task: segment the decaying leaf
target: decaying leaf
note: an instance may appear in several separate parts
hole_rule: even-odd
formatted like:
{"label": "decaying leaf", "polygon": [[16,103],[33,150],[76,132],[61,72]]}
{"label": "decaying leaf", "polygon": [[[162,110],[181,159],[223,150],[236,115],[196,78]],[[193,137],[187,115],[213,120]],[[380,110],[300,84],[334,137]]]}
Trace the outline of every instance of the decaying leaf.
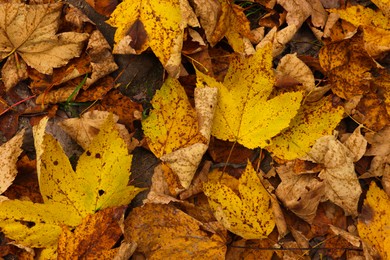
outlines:
{"label": "decaying leaf", "polygon": [[232,60],[228,71],[222,84],[214,79],[198,71],[197,72],[198,81],[197,86],[205,84],[209,86],[218,88],[219,94],[212,130],[212,135],[223,140],[235,141],[249,148],[265,147],[271,143],[270,139],[289,126],[291,119],[296,115],[301,103],[302,97],[302,92],[295,92],[282,94],[271,99],[268,98],[272,91],[274,82],[272,67],[271,44],[259,50],[252,56],[248,58],[238,57]]}
{"label": "decaying leaf", "polygon": [[303,104],[298,113],[291,121],[289,128],[281,132],[282,133],[272,139],[272,144],[265,148],[279,158],[290,160],[303,156],[308,152],[317,139],[325,135],[331,134],[334,129],[341,120],[343,118],[344,110],[341,106],[333,107],[332,103],[331,96],[324,97],[316,102]]}
{"label": "decaying leaf", "polygon": [[248,19],[244,13],[244,8],[226,1],[219,1],[221,6],[221,11],[222,13],[219,18],[212,35],[208,35],[208,39],[209,43],[213,46],[217,43],[224,37],[226,37],[233,50],[239,53],[246,53],[246,43],[249,43],[253,36],[250,30],[250,23]]}
{"label": "decaying leaf", "polygon": [[219,182],[214,181],[210,181],[204,184],[203,188],[216,219],[222,223],[226,229],[246,239],[260,239],[265,238],[273,231],[275,224],[272,210],[270,207],[270,198],[251,164],[249,162],[239,181],[238,190],[240,197],[229,187]]}
{"label": "decaying leaf", "polygon": [[5,234],[18,243],[26,246],[47,248],[54,253],[57,246],[57,239],[61,232],[61,224],[73,227],[77,226],[85,216],[108,207],[127,205],[141,189],[127,185],[129,178],[131,158],[128,154],[126,145],[120,137],[115,127],[112,116],[110,116],[103,125],[99,133],[94,139],[90,146],[79,159],[75,172],[58,142],[51,136],[44,133],[47,118],[38,126],[36,137],[37,152],[38,164],[37,168],[41,194],[45,204],[35,204],[29,201],[9,200],[0,203],[0,226]]}
{"label": "decaying leaf", "polygon": [[183,33],[188,24],[194,27],[199,25],[196,17],[186,0],[171,0],[167,1],[153,0],[127,0],[119,4],[111,15],[111,17],[108,21],[109,24],[117,28],[114,39],[117,47],[121,47],[124,51],[118,52],[114,49],[114,53],[141,53],[149,47],[152,49],[170,75],[175,78],[179,76],[181,59],[181,52],[183,41]]}
{"label": "decaying leaf", "polygon": [[313,176],[313,174],[297,174],[292,171],[291,167],[286,165],[287,166],[281,166],[276,169],[282,181],[277,187],[276,192],[277,197],[282,201],[284,205],[298,216],[307,222],[312,223],[317,211],[318,206],[325,194],[325,187],[324,183]]}
{"label": "decaying leaf", "polygon": [[16,163],[19,156],[22,152],[21,146],[23,142],[24,132],[24,129],[11,139],[4,144],[0,146],[0,170],[1,168],[0,177],[0,195],[12,184],[17,174],[17,170]]}
{"label": "decaying leaf", "polygon": [[[346,214],[356,216],[358,203],[362,191],[354,168],[354,160],[360,159],[362,154],[360,150],[365,149],[367,143],[360,133],[360,128],[357,128],[352,136],[356,140],[349,143],[343,144],[333,136],[325,136],[318,139],[311,150],[308,154],[307,158],[315,162],[324,164],[325,169],[320,172],[319,177],[324,180],[325,188],[325,196],[337,205],[344,209]],[[356,138],[362,140],[357,142]]]}
{"label": "decaying leaf", "polygon": [[[0,55],[1,60],[12,55],[20,55],[25,62],[31,67],[45,74],[51,74],[54,68],[60,67],[68,63],[69,59],[79,56],[84,42],[88,38],[88,34],[83,33],[67,32],[56,34],[60,23],[60,17],[63,3],[43,4],[32,5],[12,3],[0,4],[0,17],[2,17],[0,24],[0,44],[1,48]],[[13,86],[7,86],[8,89]]]}
{"label": "decaying leaf", "polygon": [[363,241],[374,247],[379,253],[381,258],[386,259],[390,258],[390,229],[388,228],[390,225],[390,200],[388,195],[375,184],[375,182],[372,182],[369,189],[365,200],[363,205],[362,212],[359,216],[359,220],[357,226],[359,235]]}
{"label": "decaying leaf", "polygon": [[369,91],[370,82],[372,78],[371,69],[376,67],[376,64],[364,48],[364,43],[361,34],[355,34],[352,38],[337,42],[332,43],[323,47],[320,51],[319,55],[319,59],[321,66],[327,73],[331,82],[332,91],[341,98],[348,99],[353,98],[354,96],[363,94]]}
{"label": "decaying leaf", "polygon": [[226,246],[222,238],[215,234],[210,236],[202,227],[202,223],[182,211],[175,208],[170,205],[152,204],[147,204],[142,207],[135,208],[125,220],[125,240],[136,242],[138,246],[136,251],[144,254],[147,259],[224,259],[226,251]]}
{"label": "decaying leaf", "polygon": [[216,89],[212,88],[198,88],[195,90],[196,110],[192,108],[184,89],[176,79],[168,78],[164,83],[161,89],[157,91],[151,102],[154,108],[150,113],[147,119],[142,122],[143,129],[150,148],[153,153],[163,161],[167,163],[178,176],[183,187],[188,188],[204,153],[207,149],[210,136],[211,128],[215,106],[217,93]]}
{"label": "decaying leaf", "polygon": [[119,248],[113,249],[112,248],[123,233],[119,225],[119,221],[123,216],[126,206],[122,206],[117,208],[107,208],[96,213],[97,214],[88,215],[84,218],[79,226],[72,232],[67,226],[62,226],[62,231],[58,243],[58,259],[79,259],[83,258],[106,259],[113,259]]}

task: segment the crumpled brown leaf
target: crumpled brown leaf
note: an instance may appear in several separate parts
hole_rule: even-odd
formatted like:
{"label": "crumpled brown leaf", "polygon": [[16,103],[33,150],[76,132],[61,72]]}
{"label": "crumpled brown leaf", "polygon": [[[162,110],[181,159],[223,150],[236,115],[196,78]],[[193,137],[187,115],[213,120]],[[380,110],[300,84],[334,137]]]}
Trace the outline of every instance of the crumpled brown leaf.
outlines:
{"label": "crumpled brown leaf", "polygon": [[[12,3],[0,4],[0,44],[1,48],[0,53],[0,60],[4,59],[12,55],[19,55],[31,67],[45,74],[52,74],[53,68],[57,68],[67,64],[70,59],[79,56],[83,46],[83,42],[88,38],[88,34],[84,33],[66,32],[56,34],[59,27],[62,8],[62,3],[30,5]],[[10,89],[13,85],[9,85],[5,88]]]}
{"label": "crumpled brown leaf", "polygon": [[363,155],[366,148],[367,142],[360,133],[360,128],[356,128],[354,132],[347,140],[344,144],[339,141],[333,136],[325,136],[318,139],[311,150],[308,154],[307,159],[315,162],[324,164],[325,169],[320,172],[319,177],[324,180],[325,186],[325,197],[337,205],[344,209],[346,214],[356,216],[358,203],[362,190],[355,172],[354,162],[360,159]]}

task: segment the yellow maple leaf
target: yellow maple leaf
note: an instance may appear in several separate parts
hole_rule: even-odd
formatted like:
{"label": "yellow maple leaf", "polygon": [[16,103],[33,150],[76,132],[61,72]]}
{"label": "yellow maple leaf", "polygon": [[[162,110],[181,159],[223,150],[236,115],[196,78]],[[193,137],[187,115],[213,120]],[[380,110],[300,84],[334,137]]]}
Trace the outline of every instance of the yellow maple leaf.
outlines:
{"label": "yellow maple leaf", "polygon": [[[89,148],[80,156],[76,170],[74,172],[69,161],[58,142],[51,136],[46,134],[42,137],[36,137],[42,140],[36,156],[40,159],[37,168],[41,194],[45,204],[32,203],[28,201],[10,200],[0,203],[0,227],[7,236],[20,244],[31,247],[44,247],[52,249],[57,246],[57,240],[61,230],[61,224],[73,227],[78,225],[87,214],[92,214],[101,209],[113,206],[127,205],[141,189],[128,185],[132,157],[128,153],[126,143],[120,138],[111,114],[104,123],[99,133],[93,140]],[[33,226],[25,225],[21,221],[32,222]]]}
{"label": "yellow maple leaf", "polygon": [[390,29],[390,20],[380,11],[373,11],[375,10],[359,5],[351,6],[345,9],[329,9],[329,12],[339,14],[341,19],[343,19],[351,23],[357,27],[361,25],[372,26],[378,27],[384,29]]}
{"label": "yellow maple leaf", "polygon": [[357,226],[359,235],[363,241],[374,247],[378,252],[383,259],[389,259],[390,255],[390,199],[386,192],[380,189],[375,183],[376,182],[371,182],[367,195],[362,208],[362,212],[359,216],[359,220]]}
{"label": "yellow maple leaf", "polygon": [[160,90],[157,91],[151,102],[153,109],[150,113],[147,119],[142,121],[142,125],[146,139],[151,150],[158,158],[167,163],[174,173],[178,175],[182,186],[186,188],[189,186],[204,153],[207,150],[217,93],[215,88],[196,88],[195,93],[196,111],[191,105],[186,94],[184,89],[180,84],[178,80],[169,77],[164,83]]}
{"label": "yellow maple leaf", "polygon": [[265,148],[276,156],[288,160],[292,160],[305,155],[310,151],[310,147],[314,144],[317,139],[325,135],[330,135],[334,129],[343,117],[344,110],[341,106],[337,107],[333,107],[331,97],[329,96],[316,102],[303,104],[296,117],[293,118],[288,129],[284,130],[281,134],[272,139],[272,144]]}
{"label": "yellow maple leaf", "polygon": [[[199,26],[195,14],[191,13],[187,0],[126,0],[118,5],[107,22],[111,25],[117,28],[114,39],[117,47],[121,44],[134,45],[136,53],[140,53],[150,47],[168,72],[173,77],[178,77],[180,68],[184,29],[189,24],[192,26]],[[138,31],[131,35],[127,35],[133,31]]]}
{"label": "yellow maple leaf", "polygon": [[266,238],[272,231],[275,225],[273,213],[270,207],[270,197],[261,182],[249,161],[247,166],[240,178],[238,189],[240,196],[237,195],[232,189],[221,183],[211,181],[203,184],[203,188],[215,217],[219,221],[230,231],[246,239],[259,239]]}
{"label": "yellow maple leaf", "polygon": [[168,78],[164,83],[160,90],[157,91],[152,100],[151,103],[153,107],[147,119],[142,121],[142,127],[150,148],[153,153],[159,158],[180,148],[190,146],[196,143],[206,143],[205,139],[202,135],[199,130],[197,115],[195,109],[193,109],[188,99],[184,89],[180,84],[179,81],[173,78]]}
{"label": "yellow maple leaf", "polygon": [[205,84],[209,86],[218,88],[219,95],[212,130],[212,135],[223,140],[235,141],[249,148],[265,147],[271,143],[270,139],[289,126],[291,120],[297,113],[303,96],[302,92],[294,92],[281,94],[271,99],[269,97],[273,89],[274,81],[274,74],[272,70],[272,47],[268,43],[264,48],[260,48],[254,55],[248,58],[240,57],[236,57],[232,60],[228,71],[223,83],[218,82],[214,79],[198,71],[197,72],[197,86],[201,86]]}

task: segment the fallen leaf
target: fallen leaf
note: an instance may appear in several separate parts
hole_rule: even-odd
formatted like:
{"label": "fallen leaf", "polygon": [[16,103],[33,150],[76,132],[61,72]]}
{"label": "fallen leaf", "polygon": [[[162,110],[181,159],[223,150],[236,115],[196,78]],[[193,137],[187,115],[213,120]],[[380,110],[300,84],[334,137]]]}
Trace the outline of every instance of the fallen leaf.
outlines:
{"label": "fallen leaf", "polygon": [[[9,3],[0,5],[0,17],[7,18],[1,24],[1,29],[0,40],[2,45],[2,49],[0,55],[1,60],[12,55],[20,55],[27,64],[42,73],[49,74],[53,73],[53,68],[57,68],[67,64],[70,59],[79,56],[84,42],[88,38],[88,34],[71,32],[64,32],[56,35],[59,25],[63,3],[29,5],[13,3]],[[13,86],[7,86],[8,89]]]}
{"label": "fallen leaf", "polygon": [[208,199],[210,205],[217,220],[223,224],[226,229],[246,239],[260,239],[268,237],[274,228],[275,224],[272,210],[270,207],[270,197],[262,184],[251,164],[249,163],[240,178],[238,188],[240,197],[230,188],[220,182],[210,181],[203,185],[204,192]]}
{"label": "fallen leaf", "polygon": [[62,226],[62,231],[58,241],[58,259],[84,259],[88,258],[101,259],[112,259],[117,253],[118,249],[112,249],[119,239],[122,234],[121,228],[120,228],[118,223],[123,216],[126,208],[126,206],[115,208],[107,208],[96,213],[85,216],[80,224],[72,231],[66,226]]}
{"label": "fallen leaf", "polygon": [[[354,167],[354,159],[359,157],[353,152],[360,151],[361,147],[348,147],[340,142],[333,136],[325,136],[318,139],[311,150],[308,154],[307,158],[312,161],[324,164],[325,169],[320,172],[319,177],[324,181],[325,187],[325,197],[337,205],[344,209],[346,214],[356,216],[357,212],[358,201],[362,191]],[[360,127],[356,131],[360,133]],[[365,144],[361,143],[359,144],[362,146]]]}
{"label": "fallen leaf", "polygon": [[359,216],[359,220],[357,226],[359,235],[362,240],[377,250],[381,258],[386,259],[390,256],[390,231],[388,228],[390,224],[389,222],[390,218],[390,203],[389,196],[374,183],[376,182],[371,182],[367,195],[362,208],[362,212]]}
{"label": "fallen leaf", "polygon": [[210,44],[213,44],[213,33],[216,27],[222,12],[222,10],[221,3],[217,0],[194,0],[193,2],[194,6],[194,10],[195,14],[199,17],[199,21],[201,25],[205,32],[207,40]]}
{"label": "fallen leaf", "polygon": [[312,7],[306,0],[296,0],[292,1],[284,0],[280,0],[276,1],[287,11],[287,14],[286,21],[288,25],[295,25],[297,29],[299,29],[303,23],[312,13],[313,12]]}
{"label": "fallen leaf", "polygon": [[177,174],[183,187],[188,188],[204,153],[207,149],[210,136],[211,126],[213,118],[217,94],[216,89],[210,88],[198,88],[195,90],[196,110],[190,104],[184,89],[176,79],[168,78],[164,83],[161,89],[157,91],[151,103],[154,108],[150,113],[147,119],[142,121],[142,125],[147,141],[152,152],[163,161],[167,163],[176,175]]}
{"label": "fallen leaf", "polygon": [[[109,116],[111,112],[94,110],[85,113],[79,118],[72,118],[66,119],[59,123],[62,129],[68,134],[85,150],[87,150],[95,136],[97,135],[100,129]],[[118,120],[118,116],[113,115],[113,119],[116,124],[116,128],[119,132],[120,136],[126,143],[130,143],[130,135],[128,131],[124,125],[118,124],[116,123]]]}
{"label": "fallen leaf", "polygon": [[114,125],[113,120],[110,116],[103,125],[99,133],[94,139],[90,146],[79,159],[75,172],[58,142],[51,136],[44,133],[47,120],[45,117],[35,130],[35,141],[37,152],[38,164],[37,168],[41,194],[44,200],[43,204],[33,203],[28,201],[8,200],[0,203],[0,226],[7,237],[25,246],[43,248],[48,249],[48,254],[54,254],[58,238],[61,232],[61,225],[74,227],[81,223],[82,218],[99,210],[110,207],[127,205],[141,189],[127,185],[129,178],[131,159],[124,142],[120,137]]}
{"label": "fallen leaf", "polygon": [[271,145],[266,147],[267,150],[271,152],[276,156],[283,159],[291,160],[306,155],[306,153],[310,151],[310,147],[315,143],[317,139],[325,135],[329,135],[343,118],[344,110],[341,106],[333,107],[331,96],[321,98],[318,102],[309,103],[309,101],[302,105],[296,116],[291,120],[289,128],[281,132],[282,133],[271,140]]}
{"label": "fallen leaf", "polygon": [[358,33],[353,36],[352,38],[337,42],[334,42],[321,48],[319,55],[319,60],[322,68],[325,70],[330,81],[332,90],[335,94],[344,99],[350,99],[357,95],[365,94],[369,91],[370,83],[372,78],[371,69],[376,68],[376,63],[368,54],[364,48],[364,44],[362,34]]}
{"label": "fallen leaf", "polygon": [[316,215],[317,209],[325,194],[325,187],[324,183],[313,176],[313,174],[297,174],[292,171],[291,166],[283,166],[277,167],[278,176],[280,177],[282,182],[277,186],[276,193],[277,197],[282,201],[285,206],[299,217],[311,224]]}
{"label": "fallen leaf", "polygon": [[244,9],[238,5],[225,1],[219,1],[221,6],[221,15],[220,15],[212,35],[209,35],[208,38],[209,43],[213,46],[219,42],[223,37],[226,37],[230,45],[235,52],[242,53],[246,53],[246,43],[253,38],[253,36],[250,30],[250,23],[248,19],[244,13]]}
{"label": "fallen leaf", "polygon": [[386,105],[381,96],[376,93],[371,92],[364,95],[360,100],[355,109],[352,113],[353,118],[371,130],[375,131],[379,131],[390,124],[390,116],[386,108]]}
{"label": "fallen leaf", "polygon": [[380,28],[385,29],[390,29],[390,20],[380,11],[374,11],[373,9],[369,8],[359,5],[351,6],[344,9],[329,9],[328,11],[332,13],[337,13],[340,17],[340,18],[345,20],[351,23],[357,27],[361,25],[369,25]]}
{"label": "fallen leaf", "polygon": [[[167,1],[151,0],[126,0],[119,4],[111,15],[111,18],[106,22],[117,28],[114,38],[117,46],[128,46],[126,53],[131,53],[130,48],[134,49],[135,53],[140,53],[150,47],[168,72],[171,77],[177,78],[180,72],[181,54],[184,30],[188,24],[194,27],[199,26],[196,16],[193,12],[186,0],[171,0]],[[147,35],[138,39],[137,30]]]}
{"label": "fallen leaf", "polygon": [[5,143],[0,146],[0,157],[1,155],[0,164],[0,168],[2,169],[0,175],[0,196],[12,184],[18,172],[16,164],[19,156],[22,152],[21,148],[25,131],[23,130],[20,132],[11,139]]}
{"label": "fallen leaf", "polygon": [[135,242],[138,244],[136,252],[140,252],[144,254],[147,259],[224,259],[226,251],[226,246],[222,238],[217,235],[210,235],[202,229],[202,223],[181,211],[169,205],[153,204],[147,204],[142,207],[138,207],[133,210],[125,220],[125,240]]}
{"label": "fallen leaf", "polygon": [[277,27],[272,28],[270,32],[262,39],[260,43],[256,45],[256,50],[263,48],[268,44],[272,44],[272,57],[275,57],[279,55],[284,51],[286,44],[292,40],[298,29],[295,25],[288,25],[288,26],[278,31]]}
{"label": "fallen leaf", "polygon": [[372,0],[372,1],[383,13],[386,17],[390,19],[390,12],[389,1],[387,0]]}
{"label": "fallen leaf", "polygon": [[303,85],[304,89],[308,93],[314,90],[315,86],[315,81],[314,76],[312,72],[308,66],[301,60],[297,57],[296,53],[294,54],[288,54],[284,56],[280,61],[276,69],[277,71],[289,76],[296,80]]}
{"label": "fallen leaf", "polygon": [[114,10],[118,3],[118,1],[116,0],[86,0],[87,3],[94,8],[95,11],[105,16],[109,16]]}
{"label": "fallen leaf", "polygon": [[197,85],[200,86],[204,84],[213,87],[218,88],[219,94],[212,130],[212,135],[223,140],[235,141],[243,145],[248,148],[264,147],[270,144],[270,139],[289,126],[291,120],[296,114],[300,106],[302,96],[302,92],[295,92],[282,94],[271,99],[268,99],[273,89],[274,79],[272,68],[271,46],[267,45],[266,47],[258,50],[253,56],[246,58],[236,56],[232,61],[223,83],[219,83],[214,79],[198,71],[197,76],[198,80]]}
{"label": "fallen leaf", "polygon": [[111,48],[107,41],[99,30],[96,30],[91,33],[86,50],[90,58],[91,62],[92,72],[90,77],[86,81],[84,88],[91,85],[99,79],[105,76],[118,69],[118,67],[114,60],[113,56],[111,52]]}

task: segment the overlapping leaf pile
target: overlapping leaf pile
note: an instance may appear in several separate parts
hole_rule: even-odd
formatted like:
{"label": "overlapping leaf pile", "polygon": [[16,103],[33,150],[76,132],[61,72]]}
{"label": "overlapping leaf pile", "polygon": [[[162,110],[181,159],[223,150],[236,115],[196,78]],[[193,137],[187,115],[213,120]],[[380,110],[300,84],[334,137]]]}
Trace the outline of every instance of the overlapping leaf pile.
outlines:
{"label": "overlapping leaf pile", "polygon": [[[162,0],[124,0],[120,2],[87,0],[94,9],[108,18],[107,23],[116,29],[112,49],[94,24],[76,8],[62,3],[44,4],[0,3],[0,39],[0,57],[2,61],[2,80],[6,95],[0,102],[4,113],[13,109],[7,104],[23,79],[33,94],[39,95],[35,101],[42,106],[32,111],[43,111],[43,104],[60,104],[67,110],[72,102],[99,102],[78,118],[63,120],[59,124],[84,150],[74,168],[63,149],[70,155],[76,151],[70,144],[61,146],[45,129],[48,119],[42,119],[34,129],[36,159],[30,168],[37,173],[40,194],[38,198],[13,195],[12,190],[18,185],[17,172],[26,156],[21,148],[24,130],[0,148],[4,170],[0,179],[0,192],[12,197],[0,196],[0,229],[6,236],[25,249],[42,248],[39,257],[43,259],[84,258],[110,259],[140,254],[149,259],[173,258],[204,259],[271,259],[275,257],[296,259],[325,256],[335,259],[390,257],[389,241],[390,166],[390,81],[388,59],[390,52],[390,8],[387,0],[372,0],[372,5],[354,5],[348,2],[305,0],[288,1]],[[142,107],[115,90],[115,81],[109,74],[118,68],[111,54],[139,54],[152,51],[167,72],[150,102],[151,108],[141,115]],[[135,207],[123,222],[124,209],[142,189],[128,185],[131,164],[148,164],[140,171],[147,172],[154,168],[150,189],[142,207]],[[147,149],[160,161],[149,162],[146,155],[133,162],[130,153],[137,145]],[[145,82],[145,91],[132,97],[144,97],[151,87]],[[142,134],[132,122],[141,118]],[[310,251],[322,246],[339,250]],[[54,105],[48,111],[53,118],[58,107]],[[116,247],[123,231],[122,246]],[[126,73],[126,67],[118,74]],[[287,250],[272,250],[276,247]]]}

